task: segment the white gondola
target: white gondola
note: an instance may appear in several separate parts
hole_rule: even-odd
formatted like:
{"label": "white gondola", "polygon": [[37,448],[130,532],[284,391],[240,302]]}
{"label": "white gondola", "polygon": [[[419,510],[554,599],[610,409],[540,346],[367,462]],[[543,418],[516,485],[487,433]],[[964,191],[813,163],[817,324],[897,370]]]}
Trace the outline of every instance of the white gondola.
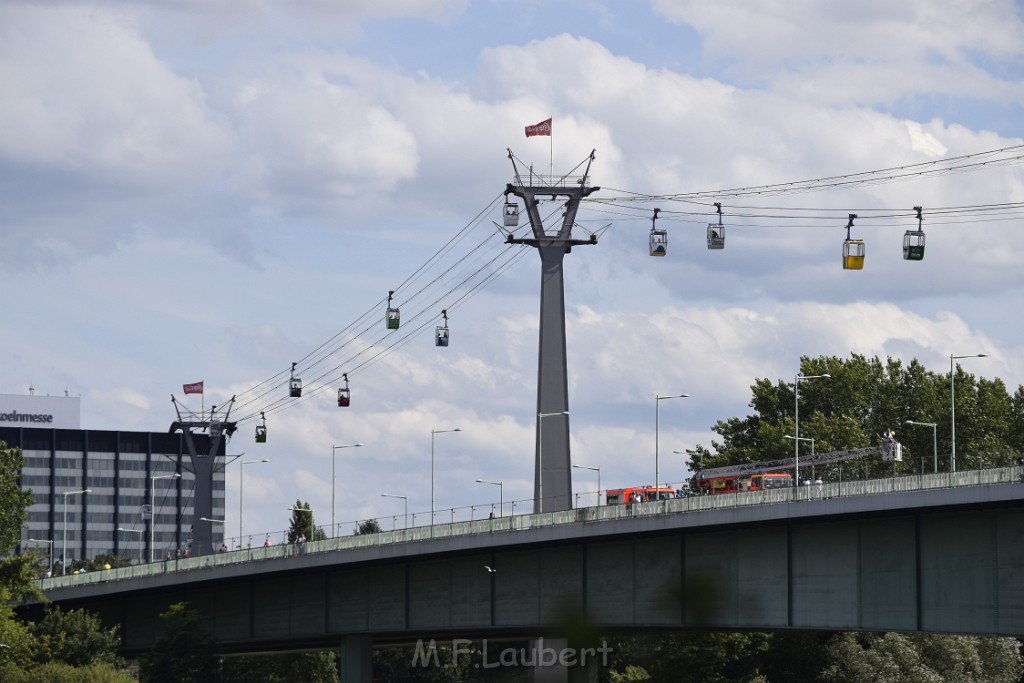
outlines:
{"label": "white gondola", "polygon": [[267,439],[267,431],[265,419],[265,414],[261,411],[261,423],[256,426],[255,431],[255,443],[266,443]]}
{"label": "white gondola", "polygon": [[504,227],[517,227],[519,224],[519,208],[517,203],[513,202],[507,202],[504,204],[503,221]]}
{"label": "white gondola", "polygon": [[725,243],[725,227],[722,222],[722,218],[721,203],[715,202],[718,214],[718,222],[715,224],[709,224],[707,228],[707,248],[710,250],[719,250],[724,249]]}
{"label": "white gondola", "polygon": [[289,384],[289,391],[290,397],[295,398],[301,397],[302,391],[302,380],[294,375],[297,363],[293,362],[292,367],[291,376]]}
{"label": "white gondola", "polygon": [[668,234],[666,229],[656,229],[656,222],[660,209],[654,208],[652,219],[652,226],[649,239],[649,252],[651,256],[663,257],[667,255],[668,239]]}
{"label": "white gondola", "polygon": [[442,314],[444,322],[442,326],[437,326],[435,333],[435,346],[440,347],[447,347],[449,344],[449,330],[447,320],[447,315],[446,310],[442,310]]}

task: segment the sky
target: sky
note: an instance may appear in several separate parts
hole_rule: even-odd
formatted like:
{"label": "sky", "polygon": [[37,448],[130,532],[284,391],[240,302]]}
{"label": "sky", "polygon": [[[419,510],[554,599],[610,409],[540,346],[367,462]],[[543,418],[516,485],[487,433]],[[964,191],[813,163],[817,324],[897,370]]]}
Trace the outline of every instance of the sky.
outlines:
{"label": "sky", "polygon": [[[574,248],[564,261],[573,464],[600,469],[601,488],[653,483],[657,460],[663,482],[686,477],[684,458],[675,451],[711,444],[715,421],[749,414],[750,386],[759,378],[793,379],[801,357],[852,354],[917,360],[936,373],[949,372],[949,355],[988,354],[960,362],[967,372],[1004,380],[1011,390],[1023,383],[1024,26],[1021,5],[1004,0],[958,2],[373,0],[0,1],[0,226],[6,324],[0,329],[0,393],[82,396],[82,428],[123,431],[165,431],[176,417],[172,396],[186,409],[207,411],[236,397],[230,417],[240,424],[228,447],[226,535],[238,534],[238,489],[243,485],[245,533],[285,528],[296,499],[310,503],[319,525],[334,517],[343,534],[361,519],[430,510],[431,451],[438,509],[483,516],[500,496],[507,502],[531,497],[535,419],[540,260],[531,248],[504,244],[501,195],[515,176],[509,152],[526,173],[579,175],[592,151],[588,185],[601,187],[582,204],[573,237],[598,235],[598,243]],[[927,255],[919,263],[902,260],[902,233],[918,226],[913,207],[922,205]],[[843,270],[840,252],[851,212],[851,237],[864,240],[863,271]],[[647,250],[654,208],[668,231],[667,256],[653,259]],[[594,502],[597,471],[573,469],[573,486],[582,504]],[[726,248],[706,249],[706,228],[722,203]],[[385,330],[384,313],[389,290],[403,313],[400,331]],[[292,362],[305,382],[303,399],[285,399]],[[447,310],[451,345],[434,347],[434,328]],[[524,127],[552,118],[552,137],[526,137]],[[262,445],[252,435],[261,411],[269,431]],[[561,206],[542,201],[541,213],[557,223]],[[182,384],[204,381],[204,395],[183,395]],[[780,184],[832,178],[800,192]],[[335,402],[347,373],[351,407]],[[655,396],[688,393],[690,398],[656,402]]]}

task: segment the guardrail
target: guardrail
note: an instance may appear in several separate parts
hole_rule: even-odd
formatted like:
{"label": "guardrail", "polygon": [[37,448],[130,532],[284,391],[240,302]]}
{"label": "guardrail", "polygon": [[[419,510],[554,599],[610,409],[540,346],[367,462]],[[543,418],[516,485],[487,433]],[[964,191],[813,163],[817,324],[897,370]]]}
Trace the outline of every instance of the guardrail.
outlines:
{"label": "guardrail", "polygon": [[478,534],[489,534],[563,525],[599,522],[626,518],[687,513],[769,504],[802,503],[828,498],[879,495],[983,485],[1022,483],[1024,479],[1024,466],[866,480],[856,480],[807,485],[799,487],[681,498],[650,502],[587,507],[557,512],[516,515],[412,527],[370,534],[334,537],[323,540],[249,548],[184,559],[172,559],[128,567],[39,579],[39,587],[43,590],[217,567],[351,549],[439,539]]}

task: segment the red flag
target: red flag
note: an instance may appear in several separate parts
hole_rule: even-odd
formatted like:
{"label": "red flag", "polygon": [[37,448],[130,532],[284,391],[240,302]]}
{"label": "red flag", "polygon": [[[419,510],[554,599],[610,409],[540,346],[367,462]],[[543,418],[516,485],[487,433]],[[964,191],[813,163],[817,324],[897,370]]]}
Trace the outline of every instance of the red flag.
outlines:
{"label": "red flag", "polygon": [[183,384],[183,390],[185,394],[203,394],[204,392],[203,381],[189,384]]}
{"label": "red flag", "polygon": [[525,131],[526,137],[539,136],[552,136],[552,117],[546,120],[534,125],[525,127]]}

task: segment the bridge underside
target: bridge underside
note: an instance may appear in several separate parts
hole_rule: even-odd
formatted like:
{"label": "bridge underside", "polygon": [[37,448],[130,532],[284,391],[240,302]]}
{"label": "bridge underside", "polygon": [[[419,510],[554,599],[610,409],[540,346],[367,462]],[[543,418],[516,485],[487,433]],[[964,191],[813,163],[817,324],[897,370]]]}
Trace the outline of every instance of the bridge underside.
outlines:
{"label": "bridge underside", "polygon": [[797,520],[713,529],[674,529],[608,538],[580,538],[515,547],[508,535],[490,548],[429,556],[405,556],[355,564],[344,563],[276,574],[253,575],[63,602],[64,606],[96,609],[108,623],[121,624],[126,652],[147,650],[156,635],[157,615],[174,602],[187,601],[203,612],[224,653],[338,646],[346,638],[370,637],[374,643],[407,642],[422,638],[492,638],[565,633],[568,624],[583,624],[606,633],[636,630],[704,628],[916,631],[1020,636],[1024,631],[1024,586],[1018,572],[1024,565],[1024,511],[1018,505],[984,510],[899,514],[834,521]]}

